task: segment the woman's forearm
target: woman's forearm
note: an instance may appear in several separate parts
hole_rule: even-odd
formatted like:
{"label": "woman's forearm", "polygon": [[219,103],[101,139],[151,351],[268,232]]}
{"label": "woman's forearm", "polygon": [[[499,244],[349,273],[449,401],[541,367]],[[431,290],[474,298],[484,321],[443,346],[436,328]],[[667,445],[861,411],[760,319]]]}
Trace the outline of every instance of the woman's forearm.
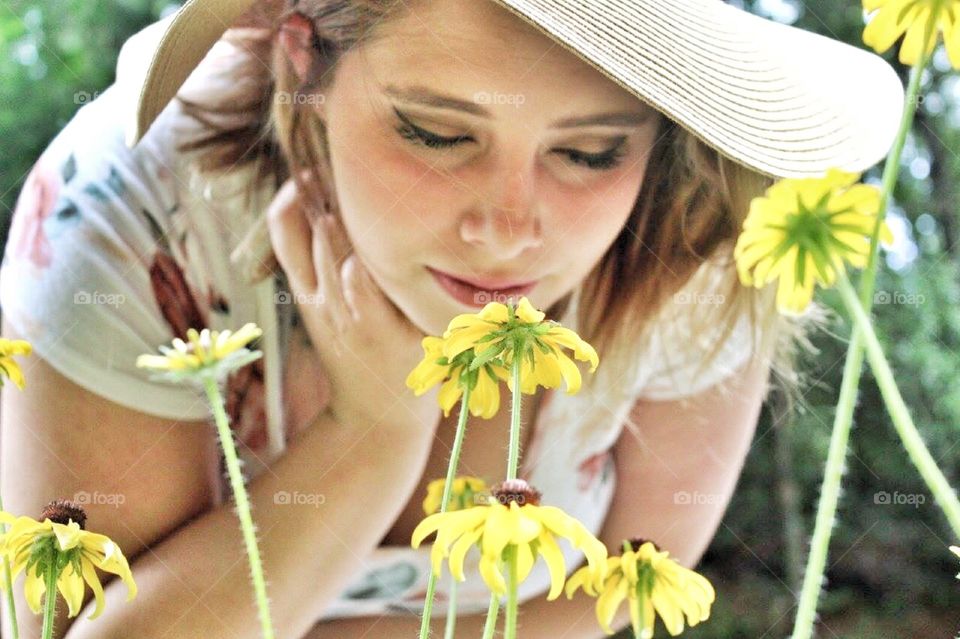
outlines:
{"label": "woman's forearm", "polygon": [[[359,560],[373,550],[394,521],[413,492],[429,453],[432,434],[429,429],[410,430],[400,427],[340,424],[324,414],[292,443],[283,457],[250,483],[249,491],[277,637],[298,637],[309,631],[327,604],[337,596],[355,574]],[[229,637],[239,639],[259,637],[260,628],[241,534],[232,501],[197,518],[139,556],[131,565],[139,588],[138,598],[124,605],[125,587],[116,580],[105,588],[108,604],[102,617],[88,622],[92,603],[84,609],[66,635],[67,639],[142,637]]]}
{"label": "woman's forearm", "polygon": [[[599,639],[606,636],[598,624],[595,612],[595,600],[579,592],[570,601],[563,595],[557,600],[547,601],[546,592],[520,605],[518,620],[518,634],[525,639]],[[303,639],[342,639],[352,637],[417,637],[420,629],[420,617],[412,614],[408,616],[365,617],[329,620],[316,625]],[[459,617],[457,621],[457,636],[478,638],[482,636],[486,614]],[[443,616],[436,616],[431,623],[431,637],[443,637],[445,620]],[[611,625],[614,629],[620,628],[630,623],[627,608],[623,605]],[[503,622],[502,612],[498,621],[498,628]]]}

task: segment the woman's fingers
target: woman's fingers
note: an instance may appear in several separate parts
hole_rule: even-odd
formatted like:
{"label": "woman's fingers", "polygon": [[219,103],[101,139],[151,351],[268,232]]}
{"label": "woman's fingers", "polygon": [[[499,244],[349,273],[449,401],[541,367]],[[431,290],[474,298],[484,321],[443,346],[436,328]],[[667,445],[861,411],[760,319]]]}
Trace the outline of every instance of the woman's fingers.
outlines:
{"label": "woman's fingers", "polygon": [[300,196],[295,182],[291,179],[282,185],[270,204],[267,211],[269,235],[277,260],[285,272],[293,292],[299,296],[311,293],[316,289],[317,285],[311,248],[311,226],[304,213]]}
{"label": "woman's fingers", "polygon": [[318,217],[312,224],[312,253],[313,267],[316,274],[319,290],[319,298],[325,309],[334,327],[339,331],[345,330],[347,318],[345,314],[348,312],[343,295],[340,275],[343,262],[346,256],[342,254],[342,250],[337,250],[331,239],[331,226],[335,221],[332,215],[325,214]]}

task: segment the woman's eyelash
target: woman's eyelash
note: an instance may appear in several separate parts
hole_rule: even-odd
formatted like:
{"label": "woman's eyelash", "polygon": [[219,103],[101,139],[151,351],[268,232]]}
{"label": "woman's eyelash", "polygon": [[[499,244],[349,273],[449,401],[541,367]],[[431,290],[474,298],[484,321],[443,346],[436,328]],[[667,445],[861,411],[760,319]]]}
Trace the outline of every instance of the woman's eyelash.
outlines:
{"label": "woman's eyelash", "polygon": [[[620,137],[612,148],[600,153],[594,154],[588,153],[574,149],[558,149],[554,152],[566,154],[572,162],[596,170],[610,169],[618,166],[626,153],[624,147],[626,137]],[[402,122],[396,129],[400,136],[413,143],[421,145],[434,149],[447,149],[473,139],[469,136],[446,137],[435,135],[413,124],[398,114]]]}

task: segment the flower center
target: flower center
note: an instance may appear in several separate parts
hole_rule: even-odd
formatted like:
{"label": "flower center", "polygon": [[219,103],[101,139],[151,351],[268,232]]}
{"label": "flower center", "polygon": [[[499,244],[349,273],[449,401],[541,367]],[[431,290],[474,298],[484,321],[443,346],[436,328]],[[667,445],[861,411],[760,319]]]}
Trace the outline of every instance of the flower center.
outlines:
{"label": "flower center", "polygon": [[502,505],[506,506],[515,501],[519,506],[530,505],[538,506],[540,502],[541,493],[532,487],[524,480],[517,479],[513,480],[507,480],[491,489],[491,495],[494,500]]}
{"label": "flower center", "polygon": [[638,552],[640,548],[643,544],[648,542],[654,545],[655,550],[659,552],[660,550],[659,546],[654,542],[648,539],[642,538],[631,538],[628,542],[631,548],[634,552]]}
{"label": "flower center", "polygon": [[71,519],[78,524],[81,529],[85,529],[86,518],[86,514],[82,507],[71,501],[59,499],[49,503],[41,510],[40,519],[42,521],[48,518],[52,521],[63,525],[67,525]]}

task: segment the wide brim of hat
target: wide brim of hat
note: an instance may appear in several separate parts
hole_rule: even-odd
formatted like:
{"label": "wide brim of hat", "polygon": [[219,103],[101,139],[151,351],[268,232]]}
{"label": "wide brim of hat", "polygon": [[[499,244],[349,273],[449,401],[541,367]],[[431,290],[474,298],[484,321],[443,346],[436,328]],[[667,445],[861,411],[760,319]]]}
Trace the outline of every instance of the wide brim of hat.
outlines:
{"label": "wide brim of hat", "polygon": [[[639,99],[653,106],[721,154],[751,169],[775,177],[804,177],[821,175],[831,167],[861,173],[888,154],[903,111],[904,86],[891,66],[877,55],[814,33],[768,20],[716,0],[493,0],[559,43]],[[223,32],[251,7],[253,0],[188,0],[168,25],[147,72],[140,95],[136,124],[128,143],[136,144]]]}

